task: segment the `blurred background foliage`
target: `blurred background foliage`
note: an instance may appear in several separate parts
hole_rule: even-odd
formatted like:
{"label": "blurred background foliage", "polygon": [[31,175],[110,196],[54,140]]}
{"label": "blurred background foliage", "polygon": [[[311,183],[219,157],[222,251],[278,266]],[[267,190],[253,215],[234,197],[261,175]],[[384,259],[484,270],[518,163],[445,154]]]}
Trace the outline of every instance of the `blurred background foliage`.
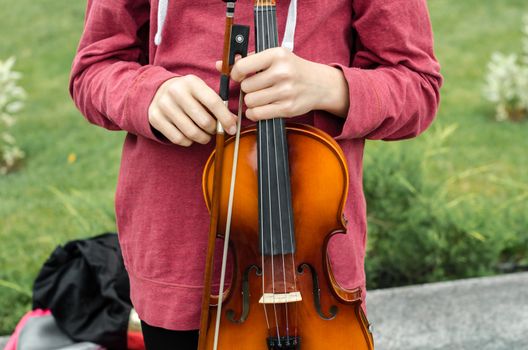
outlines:
{"label": "blurred background foliage", "polygon": [[[484,101],[481,94],[486,65],[493,51],[520,51],[522,15],[528,12],[527,0],[463,0],[428,0],[435,33],[436,50],[445,79],[439,116],[430,130],[417,139],[403,142],[368,142],[365,157],[364,187],[368,202],[369,238],[366,265],[369,289],[490,274],[521,269],[528,264],[528,127],[527,123],[496,122],[494,106]],[[0,0],[1,22],[0,59],[17,56],[16,70],[24,73],[20,83],[27,92],[26,106],[11,131],[26,155],[19,170],[0,179],[0,334],[9,333],[22,314],[30,307],[32,284],[38,270],[55,246],[75,238],[91,236],[106,231],[115,231],[113,204],[123,133],[112,133],[88,124],[75,109],[67,91],[69,69],[83,25],[85,1],[50,0],[13,2]]]}

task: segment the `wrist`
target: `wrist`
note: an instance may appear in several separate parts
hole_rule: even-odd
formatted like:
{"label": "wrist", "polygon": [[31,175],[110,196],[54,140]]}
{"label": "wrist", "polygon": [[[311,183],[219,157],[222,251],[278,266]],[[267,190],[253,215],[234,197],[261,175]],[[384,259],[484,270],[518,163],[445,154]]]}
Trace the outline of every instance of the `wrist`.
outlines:
{"label": "wrist", "polygon": [[319,71],[317,75],[325,89],[321,89],[321,94],[317,104],[316,109],[326,111],[342,118],[346,118],[349,108],[350,103],[349,98],[348,84],[341,69],[323,64],[318,64]]}

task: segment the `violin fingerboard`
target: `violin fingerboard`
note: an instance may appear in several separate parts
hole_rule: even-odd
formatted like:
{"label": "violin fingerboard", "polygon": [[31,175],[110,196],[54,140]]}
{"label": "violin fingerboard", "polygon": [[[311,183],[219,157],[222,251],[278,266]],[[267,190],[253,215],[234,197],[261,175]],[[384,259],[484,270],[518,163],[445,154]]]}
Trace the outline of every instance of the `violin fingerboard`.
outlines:
{"label": "violin fingerboard", "polygon": [[[257,127],[259,198],[259,247],[262,254],[269,256],[290,254],[295,252],[295,243],[291,189],[288,155],[288,150],[284,120],[278,116],[275,119],[259,121]],[[278,46],[278,39],[276,19],[276,10],[275,5],[255,5],[255,25],[256,51],[260,52]]]}

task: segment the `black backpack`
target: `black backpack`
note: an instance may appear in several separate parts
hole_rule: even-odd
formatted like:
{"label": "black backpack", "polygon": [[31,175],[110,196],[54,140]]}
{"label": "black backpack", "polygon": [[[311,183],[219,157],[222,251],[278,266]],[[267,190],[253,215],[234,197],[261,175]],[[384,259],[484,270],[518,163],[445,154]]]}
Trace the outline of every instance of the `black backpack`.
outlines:
{"label": "black backpack", "polygon": [[127,348],[127,333],[129,318],[132,306],[129,295],[130,290],[128,276],[124,267],[123,261],[116,233],[107,233],[89,239],[70,241],[66,245],[57,247],[43,266],[35,282],[33,292],[33,308],[50,309],[60,329],[74,341],[89,341],[103,346],[109,349],[122,350]]}

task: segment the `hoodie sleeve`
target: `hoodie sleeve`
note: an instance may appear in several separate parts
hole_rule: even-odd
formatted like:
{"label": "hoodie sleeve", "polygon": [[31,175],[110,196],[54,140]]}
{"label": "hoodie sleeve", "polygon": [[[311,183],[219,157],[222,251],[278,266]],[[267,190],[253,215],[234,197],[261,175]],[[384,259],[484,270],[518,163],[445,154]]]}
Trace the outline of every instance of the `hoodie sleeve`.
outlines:
{"label": "hoodie sleeve", "polygon": [[427,7],[425,0],[353,0],[354,14],[353,25],[356,35],[356,51],[350,67],[335,65],[343,71],[349,87],[350,107],[342,130],[337,139],[362,138],[392,140],[410,138],[416,136],[426,129],[434,119],[439,103],[439,90],[442,83],[439,64],[434,56],[432,30]]}
{"label": "hoodie sleeve", "polygon": [[147,60],[150,7],[149,0],[128,1],[124,0],[88,0],[84,31],[73,64],[70,79],[70,93],[78,108],[89,122],[111,130],[122,130],[163,143],[154,133],[148,121],[148,108],[159,86],[165,81],[176,75],[159,66],[144,64]]}

